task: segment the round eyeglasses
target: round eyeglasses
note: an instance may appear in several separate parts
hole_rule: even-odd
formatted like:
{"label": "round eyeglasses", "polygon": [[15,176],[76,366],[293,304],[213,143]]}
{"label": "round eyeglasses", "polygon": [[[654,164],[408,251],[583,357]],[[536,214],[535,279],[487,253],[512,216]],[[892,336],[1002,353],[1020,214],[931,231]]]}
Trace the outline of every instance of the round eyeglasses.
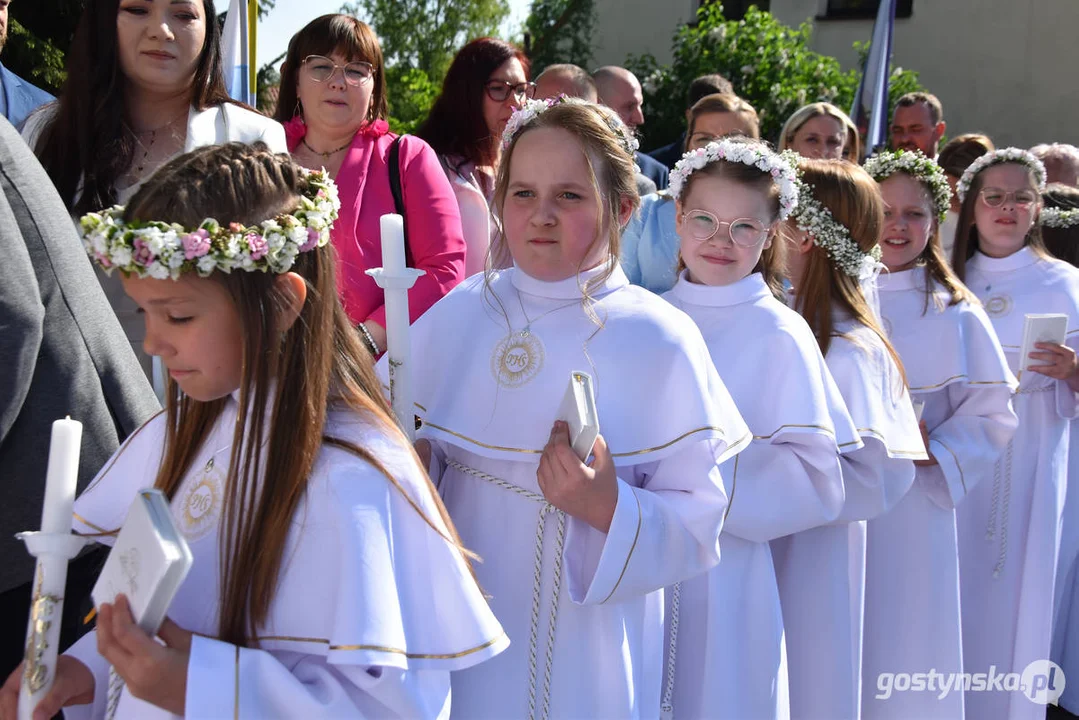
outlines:
{"label": "round eyeglasses", "polygon": [[485,92],[492,101],[501,103],[505,101],[509,98],[511,93],[519,101],[533,98],[536,91],[536,85],[531,82],[518,83],[514,84],[503,80],[494,79],[485,83]]}
{"label": "round eyeglasses", "polygon": [[1028,189],[1024,189],[1013,191],[1006,191],[999,188],[988,187],[980,190],[979,195],[985,205],[994,208],[1000,207],[1011,200],[1018,206],[1027,208],[1033,205],[1038,199],[1038,195],[1033,191]]}
{"label": "round eyeglasses", "polygon": [[360,61],[348,63],[342,66],[335,63],[330,59],[319,55],[308,55],[303,62],[303,66],[312,80],[321,83],[331,79],[339,68],[343,71],[343,77],[348,85],[357,86],[372,79],[374,74],[374,66],[369,63]]}
{"label": "round eyeglasses", "polygon": [[720,228],[724,225],[728,226],[728,235],[733,243],[742,247],[754,247],[764,241],[767,236],[769,227],[757,220],[749,218],[740,218],[729,222],[719,220],[717,216],[707,211],[701,210],[691,210],[683,213],[681,217],[683,225],[690,237],[699,242],[709,241],[720,232]]}

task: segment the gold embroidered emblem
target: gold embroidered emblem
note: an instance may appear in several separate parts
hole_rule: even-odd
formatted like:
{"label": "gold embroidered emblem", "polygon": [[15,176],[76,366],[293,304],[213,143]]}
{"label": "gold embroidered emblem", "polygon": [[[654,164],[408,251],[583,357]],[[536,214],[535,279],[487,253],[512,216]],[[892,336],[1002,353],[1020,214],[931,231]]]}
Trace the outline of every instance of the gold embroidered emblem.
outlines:
{"label": "gold embroidered emblem", "polygon": [[179,507],[179,519],[182,532],[190,542],[204,537],[215,526],[222,501],[222,481],[220,472],[215,469],[212,457],[201,473],[193,479],[184,491]]}
{"label": "gold embroidered emblem", "polygon": [[1003,317],[1009,314],[1012,308],[1012,299],[1007,295],[993,295],[985,302],[985,309],[988,315],[992,317]]}
{"label": "gold embroidered emblem", "polygon": [[543,367],[545,356],[544,348],[539,338],[528,331],[511,334],[501,340],[494,349],[491,360],[492,373],[499,385],[509,388],[521,387],[533,379]]}

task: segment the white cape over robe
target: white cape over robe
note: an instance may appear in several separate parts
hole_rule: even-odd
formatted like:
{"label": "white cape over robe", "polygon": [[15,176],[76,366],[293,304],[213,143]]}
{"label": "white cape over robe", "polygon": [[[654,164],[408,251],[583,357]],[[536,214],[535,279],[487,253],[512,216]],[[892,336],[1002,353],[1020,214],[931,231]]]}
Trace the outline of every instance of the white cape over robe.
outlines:
{"label": "white cape over robe", "polygon": [[861,664],[865,571],[865,520],[887,511],[905,495],[914,480],[913,459],[926,458],[925,449],[909,397],[896,364],[876,333],[838,313],[834,319],[834,335],[825,358],[864,446],[849,445],[840,447],[845,499],[839,518],[833,523],[807,530],[772,542],[785,624],[792,719],[810,720],[859,717],[861,700]]}
{"label": "white cape over robe", "polygon": [[[681,583],[676,640],[676,666],[673,678],[673,712],[675,718],[788,718],[786,676],[780,670],[783,647],[783,620],[769,540],[835,520],[844,502],[838,445],[862,445],[811,330],[801,316],[774,298],[758,272],[730,285],[713,287],[689,283],[684,272],[674,288],[663,297],[690,315],[705,334],[712,359],[755,437],[748,448],[720,468],[730,491],[731,503],[720,541],[722,552],[720,564],[709,572]],[[675,627],[673,614],[668,622],[668,635]]]}
{"label": "white cape over robe", "polygon": [[[1030,662],[1049,658],[1055,578],[1068,465],[1069,421],[1077,416],[1076,395],[1067,384],[1033,372],[1023,372],[1013,404],[1019,424],[1012,441],[993,474],[973,490],[957,510],[963,626],[964,663],[966,672],[1022,672]],[[1079,348],[1079,270],[1062,261],[1040,257],[1027,247],[1005,258],[991,258],[977,252],[967,263],[967,285],[982,300],[1013,372],[1018,371],[1025,313],[1063,313],[1068,315],[1067,345]],[[967,716],[974,718],[1007,717],[1014,720],[1044,716],[1044,707],[1034,704],[1020,692],[1004,691],[966,693]]]}
{"label": "white cape over robe", "polygon": [[[433,530],[397,488],[371,464],[347,451],[326,444],[321,447],[287,542],[277,591],[255,647],[239,647],[216,640],[219,606],[219,551],[222,505],[238,405],[233,397],[226,406],[172,500],[173,514],[194,555],[194,564],[169,609],[169,618],[195,634],[188,667],[185,716],[195,718],[336,717],[447,718],[450,708],[450,672],[485,661],[507,648],[508,638],[488,608],[459,551]],[[118,530],[137,491],[152,484],[161,462],[166,415],[161,413],[133,434],[75,503],[75,531],[93,533]],[[446,532],[427,481],[400,433],[380,428],[348,411],[329,413],[324,434],[356,444],[374,454],[442,533]],[[67,718],[104,718],[109,673],[91,632],[68,651],[91,668],[96,682],[93,704],[65,708]],[[173,716],[132,696],[124,686],[114,717],[140,720]]]}
{"label": "white cape over robe", "polygon": [[[719,561],[719,531],[728,502],[718,465],[749,443],[749,433],[713,367],[701,334],[689,317],[643,289],[631,286],[616,263],[610,276],[601,282],[605,266],[559,282],[541,282],[515,268],[465,280],[412,326],[414,397],[425,424],[419,433],[432,441],[435,478],[441,469],[440,490],[465,545],[484,558],[476,572],[496,614],[515,643],[495,664],[453,674],[454,715],[463,718],[551,717],[646,718],[658,715],[662,661],[662,588],[708,570]],[[536,479],[538,463],[574,370],[593,375],[600,428],[617,465],[619,499],[607,535],[546,505]],[[581,287],[591,285],[592,312],[583,310]]]}
{"label": "white cape over robe", "polygon": [[926,282],[931,282],[923,267],[882,275],[878,285],[883,323],[902,360],[912,396],[925,403],[922,417],[930,435],[930,449],[938,465],[917,467],[914,486],[894,509],[868,522],[862,713],[864,720],[904,720],[908,718],[964,720],[963,689],[925,691],[887,692],[887,682],[879,686],[880,673],[959,673],[963,672],[958,551],[955,508],[978,483],[992,482],[994,465],[1015,431],[1017,419],[1011,408],[1011,396],[1016,384],[988,317],[979,305],[962,302],[950,306],[951,294],[935,283],[927,306]]}

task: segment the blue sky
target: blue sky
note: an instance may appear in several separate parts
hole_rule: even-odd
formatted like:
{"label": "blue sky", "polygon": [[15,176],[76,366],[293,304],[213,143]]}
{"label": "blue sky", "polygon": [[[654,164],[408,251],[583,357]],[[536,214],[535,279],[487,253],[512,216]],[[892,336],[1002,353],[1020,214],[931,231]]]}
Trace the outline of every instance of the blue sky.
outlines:
{"label": "blue sky", "polygon": [[[342,0],[277,0],[275,8],[259,23],[257,42],[257,62],[260,67],[285,51],[289,40],[293,34],[309,21],[321,15],[338,11],[342,4]],[[529,0],[509,0],[511,11],[508,27],[515,30],[523,21],[527,15]]]}

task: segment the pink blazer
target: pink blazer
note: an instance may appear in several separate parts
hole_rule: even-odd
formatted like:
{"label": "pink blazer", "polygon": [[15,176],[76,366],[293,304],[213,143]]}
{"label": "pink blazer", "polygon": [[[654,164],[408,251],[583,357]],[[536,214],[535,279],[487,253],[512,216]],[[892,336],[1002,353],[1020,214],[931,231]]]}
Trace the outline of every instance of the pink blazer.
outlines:
{"label": "pink blazer", "polygon": [[[357,132],[336,177],[342,208],[331,235],[338,257],[338,287],[344,308],[354,324],[370,320],[386,327],[384,293],[364,270],[382,266],[379,217],[396,211],[390,188],[387,162],[390,147],[395,137],[391,132],[375,136],[369,131]],[[422,139],[407,135],[400,143],[399,157],[401,181],[405,207],[407,232],[413,267],[426,271],[409,293],[410,320],[414,321],[465,277],[465,245],[458,206],[454,193],[435,153]],[[300,142],[297,137],[290,145],[290,151]]]}

